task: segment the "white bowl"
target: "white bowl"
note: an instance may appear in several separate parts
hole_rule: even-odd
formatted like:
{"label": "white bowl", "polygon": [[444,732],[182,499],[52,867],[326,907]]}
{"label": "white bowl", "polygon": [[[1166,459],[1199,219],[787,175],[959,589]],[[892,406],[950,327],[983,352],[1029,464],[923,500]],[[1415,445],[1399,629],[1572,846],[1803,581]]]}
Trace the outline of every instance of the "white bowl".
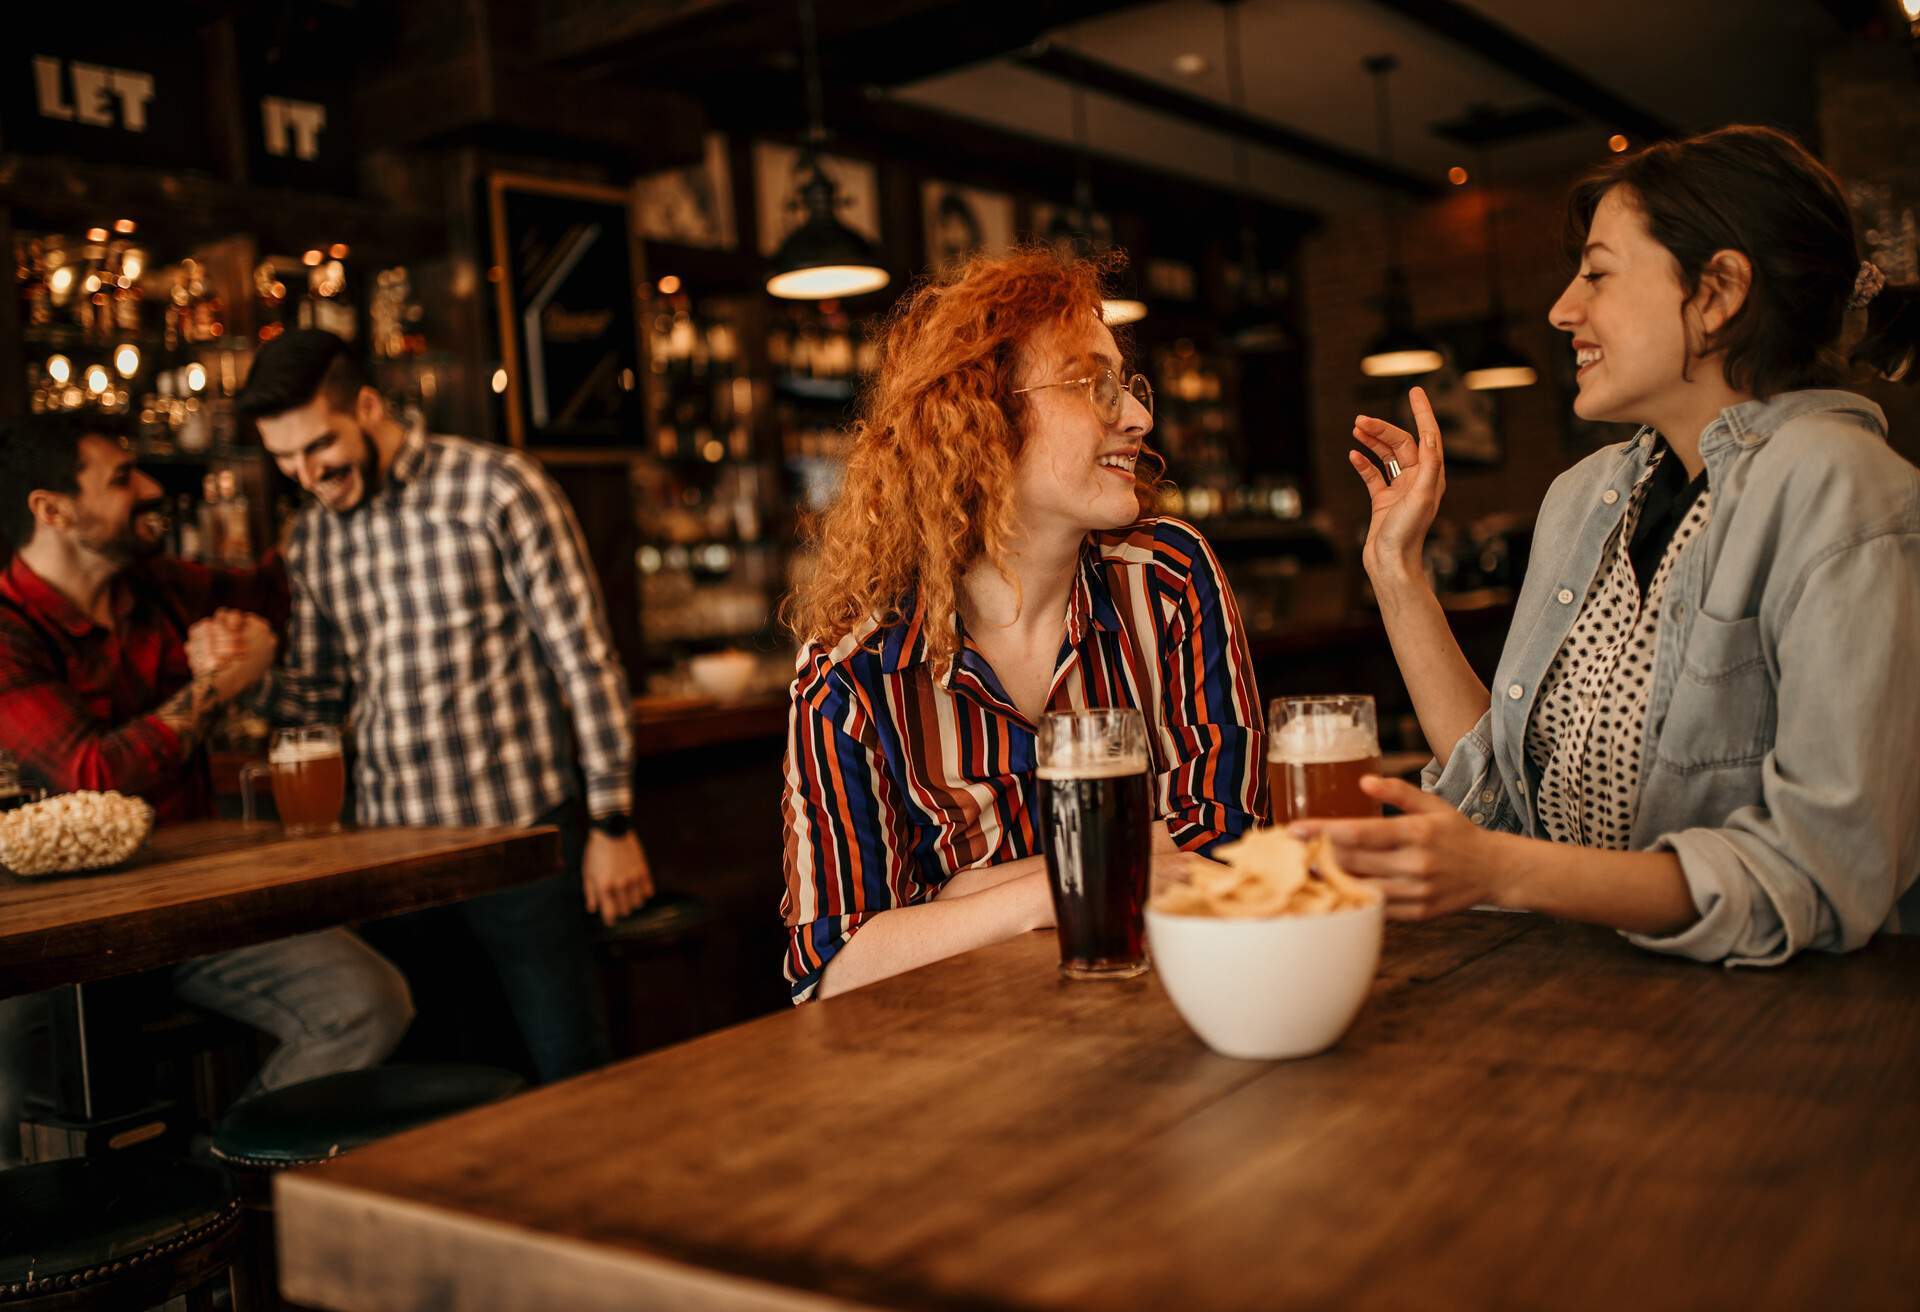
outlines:
{"label": "white bowl", "polygon": [[723,701],[737,699],[747,692],[758,670],[758,659],[750,653],[738,649],[695,655],[688,661],[687,672],[694,686],[699,692]]}
{"label": "white bowl", "polygon": [[1367,996],[1378,964],[1385,919],[1381,903],[1320,915],[1257,918],[1216,918],[1164,913],[1149,907],[1146,918],[1153,968],[1183,1019],[1210,1048],[1226,1056],[1262,1060],[1308,1056],[1330,1047],[1347,1030]]}

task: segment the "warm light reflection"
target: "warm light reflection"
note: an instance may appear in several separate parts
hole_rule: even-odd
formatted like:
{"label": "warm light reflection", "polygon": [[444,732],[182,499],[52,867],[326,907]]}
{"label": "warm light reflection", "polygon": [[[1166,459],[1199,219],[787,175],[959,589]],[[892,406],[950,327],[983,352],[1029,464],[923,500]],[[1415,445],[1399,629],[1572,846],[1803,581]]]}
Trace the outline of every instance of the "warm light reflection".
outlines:
{"label": "warm light reflection", "polygon": [[138,373],[141,360],[141,354],[137,347],[130,343],[123,343],[115,351],[113,358],[114,366],[123,378],[132,378]]}
{"label": "warm light reflection", "polygon": [[87,241],[91,243],[103,243],[109,238],[106,228],[94,227],[87,231]]}
{"label": "warm light reflection", "polygon": [[1464,386],[1470,390],[1499,390],[1531,386],[1537,381],[1537,373],[1532,367],[1524,365],[1511,365],[1485,369],[1468,371],[1463,377]]}
{"label": "warm light reflection", "polygon": [[1469,179],[1469,173],[1465,168],[1457,165],[1450,168],[1448,172],[1449,181],[1456,186],[1466,185]]}
{"label": "warm light reflection", "polygon": [[50,357],[46,363],[47,374],[54,384],[63,386],[68,383],[72,375],[71,361],[63,355],[57,354]]}
{"label": "warm light reflection", "polygon": [[1368,377],[1395,377],[1430,372],[1441,367],[1444,360],[1438,351],[1417,349],[1385,352],[1364,357],[1361,362],[1361,372]]}
{"label": "warm light reflection", "polygon": [[1102,306],[1102,320],[1106,325],[1115,326],[1137,322],[1145,318],[1148,312],[1145,304],[1139,300],[1122,298],[1103,299]]}
{"label": "warm light reflection", "polygon": [[136,222],[126,217],[115,221],[113,226],[116,233],[123,235],[132,235],[136,230]]}
{"label": "warm light reflection", "polygon": [[504,394],[508,387],[509,377],[504,367],[495,369],[491,379],[491,389],[496,394]]}
{"label": "warm light reflection", "polygon": [[867,265],[832,265],[800,269],[775,275],[766,284],[767,291],[777,297],[800,300],[819,300],[858,295],[886,287],[890,277],[885,269]]}
{"label": "warm light reflection", "polygon": [[1624,153],[1629,147],[1630,143],[1628,138],[1621,134],[1613,134],[1608,141],[1608,148],[1614,153]]}
{"label": "warm light reflection", "polygon": [[64,298],[71,290],[76,275],[72,266],[62,265],[52,271],[49,277],[49,288],[56,299]]}
{"label": "warm light reflection", "polygon": [[308,267],[317,267],[323,259],[323,252],[317,248],[303,252],[302,259],[303,264]]}
{"label": "warm light reflection", "polygon": [[188,365],[185,371],[185,380],[188,390],[195,393],[202,391],[206,386],[208,375],[204,366],[196,362]]}
{"label": "warm light reflection", "polygon": [[103,366],[96,364],[88,367],[84,376],[87,391],[93,395],[98,396],[106,392],[111,384],[108,372]]}
{"label": "warm light reflection", "polygon": [[683,282],[677,275],[665,275],[658,280],[657,287],[658,292],[663,295],[673,295],[680,291]]}
{"label": "warm light reflection", "polygon": [[328,252],[329,257],[334,260],[345,260],[349,254],[349,246],[345,243],[334,243],[329,247]]}

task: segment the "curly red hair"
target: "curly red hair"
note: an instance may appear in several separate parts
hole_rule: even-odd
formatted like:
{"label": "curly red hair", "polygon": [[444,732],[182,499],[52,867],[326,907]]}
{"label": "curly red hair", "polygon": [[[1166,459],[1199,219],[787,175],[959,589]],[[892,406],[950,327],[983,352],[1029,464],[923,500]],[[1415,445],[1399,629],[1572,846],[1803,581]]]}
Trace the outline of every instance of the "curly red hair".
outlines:
{"label": "curly red hair", "polygon": [[[841,491],[807,535],[815,549],[810,566],[783,606],[785,623],[800,640],[837,643],[871,616],[884,625],[899,621],[913,596],[922,608],[928,658],[937,665],[955,653],[955,592],[963,572],[982,556],[1006,575],[1008,544],[1016,534],[1012,473],[1024,443],[1023,399],[1012,394],[1022,346],[1043,331],[1099,322],[1107,264],[1063,258],[1048,247],[1034,246],[999,255],[976,255],[948,274],[922,283],[895,308],[886,325],[878,374],[861,398]],[[1156,505],[1162,461],[1144,447],[1134,477],[1142,515]]]}

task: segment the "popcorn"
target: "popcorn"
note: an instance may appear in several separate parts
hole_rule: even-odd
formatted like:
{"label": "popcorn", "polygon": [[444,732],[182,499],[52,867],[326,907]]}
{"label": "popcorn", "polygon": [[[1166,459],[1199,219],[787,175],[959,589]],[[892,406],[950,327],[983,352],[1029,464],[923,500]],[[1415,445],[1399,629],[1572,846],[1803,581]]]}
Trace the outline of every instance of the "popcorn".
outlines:
{"label": "popcorn", "polygon": [[25,876],[106,868],[127,860],[141,845],[152,828],[153,810],[147,802],[115,792],[81,791],[59,795],[0,814],[0,865]]}

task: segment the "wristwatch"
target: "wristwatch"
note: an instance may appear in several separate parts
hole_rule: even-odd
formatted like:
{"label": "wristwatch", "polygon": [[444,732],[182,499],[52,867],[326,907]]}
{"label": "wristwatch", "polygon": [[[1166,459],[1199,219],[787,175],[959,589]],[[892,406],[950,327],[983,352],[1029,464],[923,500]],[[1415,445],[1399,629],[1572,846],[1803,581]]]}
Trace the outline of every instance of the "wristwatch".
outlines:
{"label": "wristwatch", "polygon": [[601,816],[593,817],[589,822],[590,829],[612,838],[621,838],[627,836],[632,830],[631,814],[626,812],[616,812]]}

